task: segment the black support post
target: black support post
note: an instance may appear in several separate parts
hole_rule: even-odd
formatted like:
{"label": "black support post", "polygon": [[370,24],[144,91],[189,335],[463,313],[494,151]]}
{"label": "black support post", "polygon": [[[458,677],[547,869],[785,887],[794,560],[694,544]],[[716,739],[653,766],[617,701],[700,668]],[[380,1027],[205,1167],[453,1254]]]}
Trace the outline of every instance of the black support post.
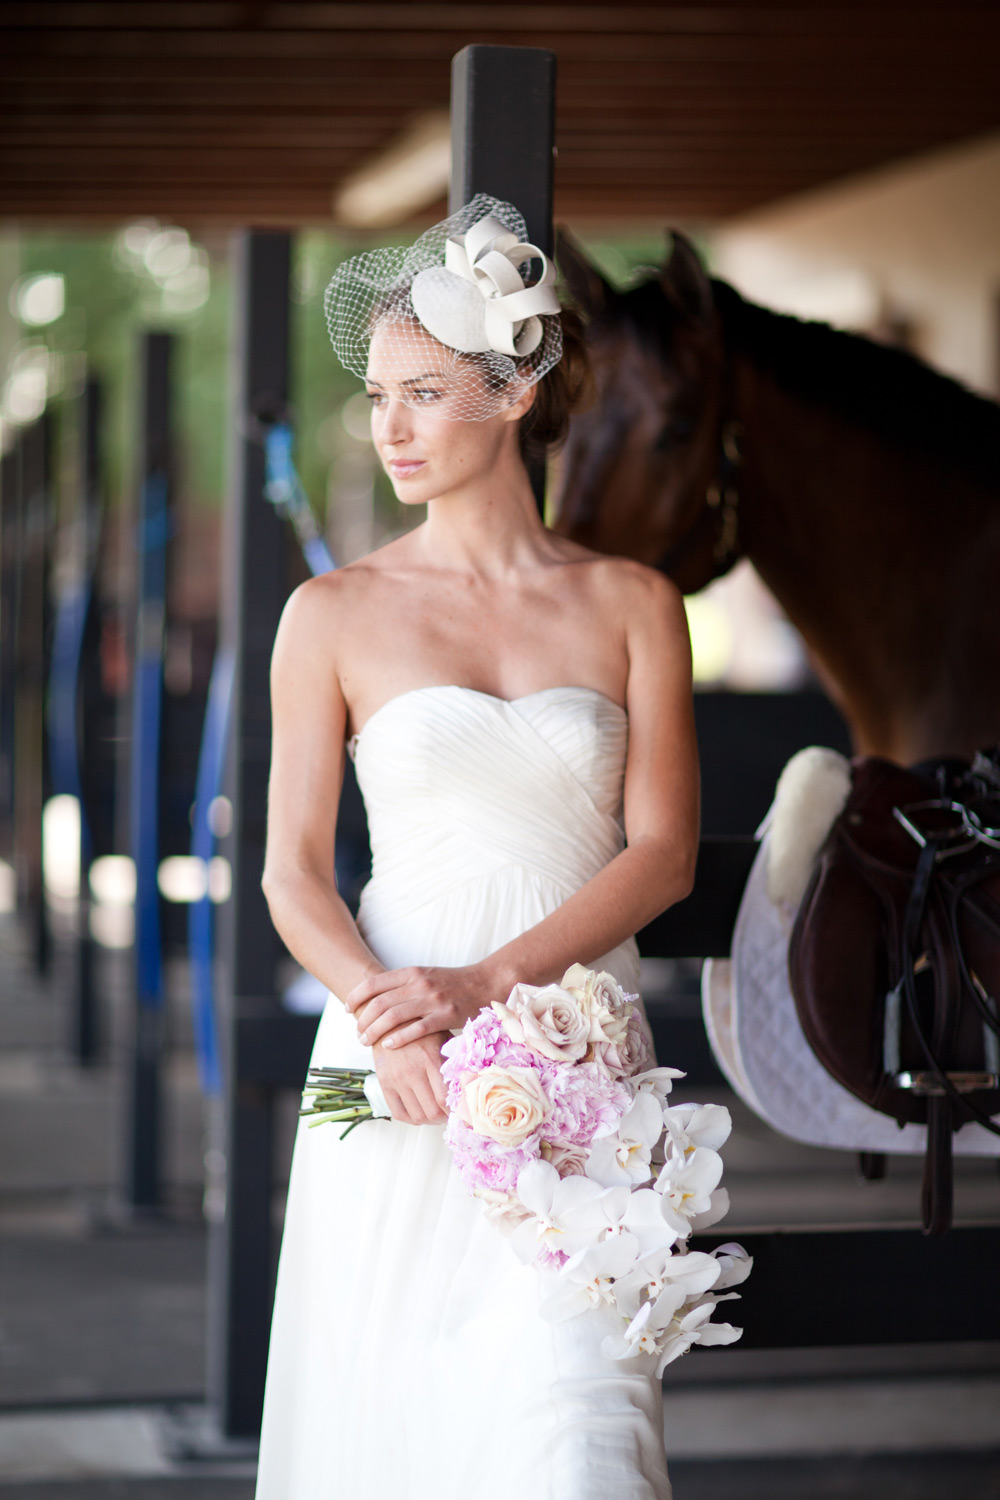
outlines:
{"label": "black support post", "polygon": [[49,546],[51,523],[51,454],[53,433],[51,414],[47,412],[24,430],[18,443],[18,562],[16,612],[16,692],[14,710],[14,845],[20,904],[26,913],[35,967],[40,974],[48,971],[51,955],[51,937],[44,891],[42,816],[47,790],[48,755],[44,731],[44,708],[48,666],[49,596]]}
{"label": "black support post", "polygon": [[[529,241],[551,256],[553,240],[552,218],[556,71],[556,55],[545,49],[482,45],[464,47],[453,59],[451,83],[451,129],[452,163],[449,204],[452,213],[480,192],[513,203],[525,218]],[[543,461],[529,465],[532,485],[540,511],[544,510],[546,473]]]}
{"label": "black support post", "polygon": [[19,540],[19,518],[18,453],[13,445],[0,459],[0,854],[13,865],[14,773],[15,749],[14,712],[16,689],[17,600],[20,557]]}
{"label": "black support post", "polygon": [[[72,708],[78,727],[77,746],[80,763],[80,881],[77,914],[78,925],[69,1044],[78,1062],[86,1066],[96,1060],[100,1044],[99,1016],[94,984],[94,944],[90,928],[90,869],[94,856],[93,837],[86,794],[88,762],[98,754],[97,746],[87,741],[91,706],[85,700],[83,657],[87,642],[85,618]],[[84,573],[84,609],[90,615],[96,608],[96,566],[101,520],[102,495],[100,466],[101,388],[92,376],[86,382],[82,396],[79,441],[79,523],[81,530],[80,562]]]}
{"label": "black support post", "polygon": [[544,49],[482,45],[472,45],[461,50],[452,61],[451,95],[452,163],[449,206],[452,213],[480,192],[514,203],[526,220],[529,240],[550,255],[553,240],[552,225],[556,54]]}
{"label": "black support post", "polygon": [[276,964],[283,950],[272,925],[261,888],[266,826],[266,798],[271,742],[269,664],[277,623],[288,591],[287,534],[283,521],[264,499],[264,454],[257,417],[285,406],[288,385],[290,235],[249,230],[236,241],[235,357],[232,426],[235,437],[228,502],[221,646],[233,653],[235,669],[226,793],[233,806],[232,833],[222,846],[233,868],[232,899],[219,912],[218,938],[222,972],[221,1001],[226,1042],[224,1146],[227,1195],[225,1219],[213,1227],[210,1270],[210,1395],[226,1437],[251,1436],[259,1430],[272,1302],[271,1137],[273,1082],[253,1077],[243,1037],[263,1024],[282,1034],[294,1020],[281,1010],[276,989]]}
{"label": "black support post", "polygon": [[136,542],[138,561],[130,756],[129,841],[136,872],[134,972],[135,999],[127,1169],[127,1201],[134,1210],[158,1209],[161,1195],[161,1064],[164,1002],[157,870],[159,842],[159,748],[162,705],[167,543],[170,527],[172,449],[170,388],[172,335],[148,332],[142,340],[142,411],[141,466]]}

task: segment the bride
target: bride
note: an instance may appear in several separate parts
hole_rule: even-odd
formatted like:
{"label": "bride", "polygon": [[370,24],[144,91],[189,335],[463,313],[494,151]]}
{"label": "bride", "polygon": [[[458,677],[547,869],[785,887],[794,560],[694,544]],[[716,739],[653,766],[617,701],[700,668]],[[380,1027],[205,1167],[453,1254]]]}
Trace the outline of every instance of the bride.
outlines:
{"label": "bride", "polygon": [[[374,445],[403,506],[427,506],[424,522],[366,558],[302,586],[287,603],[273,655],[273,748],[265,887],[274,922],[293,955],[331,990],[313,1052],[317,1066],[374,1066],[393,1116],[350,1133],[301,1128],[295,1151],[276,1295],[259,1467],[258,1500],[664,1500],[670,1493],[663,1448],[661,1396],[650,1355],[612,1363],[599,1350],[608,1328],[598,1310],[554,1326],[538,1317],[537,1271],[519,1262],[459,1181],[444,1142],[440,1048],[450,1032],[519,983],[557,981],[572,962],[609,970],[627,990],[639,987],[635,931],[691,889],[697,839],[697,770],[685,612],[675,587],[647,567],[595,554],[547,530],[537,514],[524,454],[560,439],[586,376],[575,319],[559,312],[549,267],[511,206],[480,197],[404,251],[376,251],[341,266],[326,296],[337,355],[366,379]],[[355,923],[335,887],[333,849],[345,753],[352,755],[368,812],[374,866]]]}

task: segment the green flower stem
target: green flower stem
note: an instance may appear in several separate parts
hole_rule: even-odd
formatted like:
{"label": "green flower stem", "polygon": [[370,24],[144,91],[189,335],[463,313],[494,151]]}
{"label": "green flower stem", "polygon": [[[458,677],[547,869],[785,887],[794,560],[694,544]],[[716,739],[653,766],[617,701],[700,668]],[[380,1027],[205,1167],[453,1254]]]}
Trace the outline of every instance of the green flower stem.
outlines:
{"label": "green flower stem", "polygon": [[341,1140],[359,1125],[373,1118],[372,1108],[362,1088],[371,1071],[370,1069],[309,1068],[307,1083],[303,1091],[303,1107],[299,1110],[300,1117],[310,1117],[309,1129],[330,1122],[347,1123],[341,1134]]}

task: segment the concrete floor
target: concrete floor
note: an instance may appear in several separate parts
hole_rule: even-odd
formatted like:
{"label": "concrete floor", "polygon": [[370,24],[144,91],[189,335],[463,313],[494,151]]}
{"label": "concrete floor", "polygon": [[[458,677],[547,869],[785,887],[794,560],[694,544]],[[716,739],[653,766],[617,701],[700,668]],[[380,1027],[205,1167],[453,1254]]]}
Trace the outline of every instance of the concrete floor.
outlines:
{"label": "concrete floor", "polygon": [[[11,919],[0,918],[0,1494],[41,1500],[251,1500],[254,1457],[245,1448],[220,1450],[212,1460],[190,1436],[205,1421],[205,1245],[202,1215],[202,1113],[183,1006],[183,974],[173,971],[172,1043],[165,1071],[165,1214],[153,1222],[132,1220],[119,1202],[126,1126],[120,1079],[128,1028],[127,969],[120,955],[105,955],[100,976],[106,1046],[100,1065],[82,1071],[69,1060],[65,953],[44,985],[31,975],[20,933]],[[665,1423],[677,1500],[941,1500],[1000,1500],[1000,1348],[987,1344],[885,1349],[699,1352],[669,1368],[665,1388]],[[778,1138],[742,1109],[733,1109],[737,1127],[726,1155],[732,1225],[913,1220],[917,1185],[913,1165],[896,1166],[885,1184],[858,1184],[851,1159],[839,1153],[806,1151]],[[979,1165],[960,1176],[960,1213],[969,1219],[997,1218],[1000,1190],[994,1170]]]}

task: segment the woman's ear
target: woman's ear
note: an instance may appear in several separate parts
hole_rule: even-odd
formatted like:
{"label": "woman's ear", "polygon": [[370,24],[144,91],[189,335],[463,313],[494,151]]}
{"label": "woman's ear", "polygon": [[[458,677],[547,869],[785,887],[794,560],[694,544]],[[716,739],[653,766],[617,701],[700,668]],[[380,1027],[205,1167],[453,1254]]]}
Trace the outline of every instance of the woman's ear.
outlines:
{"label": "woman's ear", "polygon": [[519,422],[533,406],[536,398],[537,390],[537,385],[533,384],[523,392],[518,399],[505,408],[502,414],[505,422],[515,421]]}

